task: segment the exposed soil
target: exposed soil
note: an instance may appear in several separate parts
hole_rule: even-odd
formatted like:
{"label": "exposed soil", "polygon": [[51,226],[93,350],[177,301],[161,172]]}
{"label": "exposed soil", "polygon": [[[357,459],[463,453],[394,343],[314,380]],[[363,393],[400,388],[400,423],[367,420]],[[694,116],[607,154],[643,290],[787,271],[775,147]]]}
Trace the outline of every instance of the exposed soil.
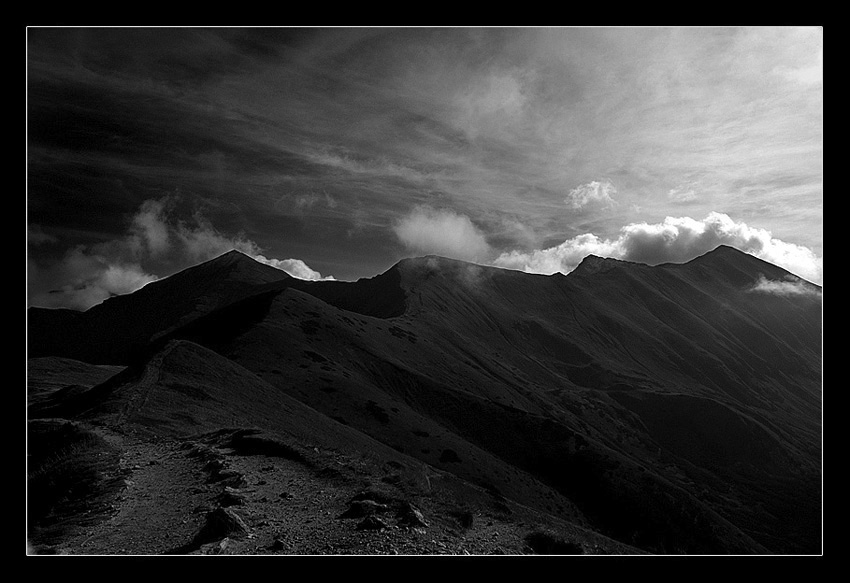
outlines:
{"label": "exposed soil", "polygon": [[[123,485],[101,515],[66,525],[62,542],[48,546],[31,539],[32,554],[119,555],[216,554],[245,555],[286,554],[299,555],[464,555],[531,554],[567,548],[574,554],[635,554],[633,549],[566,523],[561,523],[483,491],[436,471],[420,477],[408,475],[400,465],[318,449],[299,454],[296,449],[258,453],[259,448],[236,440],[250,431],[224,431],[190,440],[168,439],[121,433],[101,427],[94,430],[121,454],[117,472],[124,477]],[[548,546],[536,543],[546,538]]]}
{"label": "exposed soil", "polygon": [[809,554],[821,551],[822,455],[822,302],[818,293],[794,299],[751,292],[759,277],[783,282],[787,272],[739,251],[720,248],[687,264],[652,267],[590,257],[570,276],[537,276],[433,257],[404,260],[379,277],[359,282],[308,282],[285,277],[239,253],[230,253],[79,314],[30,309],[28,389],[28,536],[33,551],[75,554],[638,554],[632,546],[655,554]]}

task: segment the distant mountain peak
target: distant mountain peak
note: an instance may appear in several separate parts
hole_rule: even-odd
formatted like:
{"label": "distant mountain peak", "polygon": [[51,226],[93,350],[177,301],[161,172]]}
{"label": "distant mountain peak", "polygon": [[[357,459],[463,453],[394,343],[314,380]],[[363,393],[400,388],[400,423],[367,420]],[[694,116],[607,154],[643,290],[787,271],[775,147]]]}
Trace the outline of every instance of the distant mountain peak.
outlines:
{"label": "distant mountain peak", "polygon": [[207,263],[232,263],[246,261],[256,262],[256,260],[244,253],[234,248],[208,261]]}
{"label": "distant mountain peak", "polygon": [[749,255],[750,254],[741,250],[729,245],[721,244],[716,247],[710,251],[706,252],[703,256],[712,256],[725,257],[723,256],[731,257],[736,256]]}
{"label": "distant mountain peak", "polygon": [[572,273],[579,274],[593,274],[602,272],[606,272],[620,265],[627,263],[616,259],[601,257],[593,254],[589,254],[579,264]]}
{"label": "distant mountain peak", "polygon": [[448,273],[460,270],[475,269],[494,269],[490,266],[481,265],[465,260],[455,259],[437,255],[427,255],[402,259],[394,266],[406,271],[417,271],[424,270],[430,272],[438,272]]}
{"label": "distant mountain peak", "polygon": [[468,263],[463,261],[432,254],[428,255],[404,258],[399,261],[399,264],[412,265],[427,265],[431,266],[448,265],[458,263]]}
{"label": "distant mountain peak", "polygon": [[219,256],[222,257],[249,257],[248,255],[234,248]]}
{"label": "distant mountain peak", "polygon": [[291,276],[283,270],[257,260],[243,252],[236,249],[231,250],[211,259],[188,268],[182,272],[196,274],[217,273],[223,270],[232,274],[235,279],[243,279],[255,283],[272,281],[280,279],[289,279]]}
{"label": "distant mountain peak", "polygon": [[709,251],[685,263],[711,265],[725,265],[729,266],[733,265],[741,267],[746,266],[763,265],[775,268],[778,267],[760,259],[749,253],[728,245],[722,244]]}

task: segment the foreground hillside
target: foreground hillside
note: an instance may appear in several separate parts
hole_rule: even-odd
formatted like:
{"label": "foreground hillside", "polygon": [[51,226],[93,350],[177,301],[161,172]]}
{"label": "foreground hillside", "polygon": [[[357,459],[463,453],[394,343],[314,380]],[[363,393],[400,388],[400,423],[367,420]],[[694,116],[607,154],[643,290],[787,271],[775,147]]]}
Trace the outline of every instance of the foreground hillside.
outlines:
{"label": "foreground hillside", "polygon": [[102,398],[76,400],[70,410],[52,410],[75,421],[54,417],[31,420],[30,540],[37,552],[80,554],[517,554],[565,550],[572,554],[632,554],[640,551],[573,524],[506,499],[497,492],[475,486],[388,447],[287,397],[245,369],[193,343],[173,341],[141,370],[129,369],[95,390]]}
{"label": "foreground hillside", "polygon": [[[821,493],[821,290],[779,268],[726,246],[688,263],[653,267],[590,256],[570,275],[537,276],[433,257],[404,260],[376,278],[354,282],[304,282],[234,252],[83,312],[30,309],[29,387],[41,387],[29,408],[30,446],[51,463],[30,463],[30,486],[68,463],[114,479],[82,479],[82,498],[114,505],[91,525],[78,524],[79,505],[48,491],[30,497],[30,526],[36,543],[66,552],[87,552],[74,546],[79,527],[101,541],[100,553],[200,552],[204,518],[219,509],[209,495],[242,497],[245,537],[224,535],[203,545],[228,539],[228,552],[349,553],[529,552],[754,554],[819,553]],[[144,507],[126,475],[129,451],[149,464],[163,447],[179,469],[147,479],[153,484],[192,475],[196,514],[180,517],[182,543],[149,540],[141,549],[116,546],[126,504]],[[358,495],[367,498],[384,546],[362,546],[367,527],[336,519]],[[305,492],[329,492],[295,508],[273,499],[270,489],[285,490],[282,479],[295,480]],[[242,477],[226,492],[209,470],[214,459],[240,465]],[[90,367],[89,383],[48,384],[43,371],[78,370]],[[86,446],[65,454],[54,446],[71,426]],[[254,542],[254,538],[300,536],[302,545]],[[427,527],[402,521],[411,506],[419,510]]]}

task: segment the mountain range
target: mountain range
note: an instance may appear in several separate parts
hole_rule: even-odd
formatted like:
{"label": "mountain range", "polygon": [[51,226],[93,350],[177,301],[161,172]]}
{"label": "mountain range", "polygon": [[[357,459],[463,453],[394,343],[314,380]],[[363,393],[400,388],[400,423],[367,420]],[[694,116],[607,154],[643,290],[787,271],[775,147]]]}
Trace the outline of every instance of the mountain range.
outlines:
{"label": "mountain range", "polygon": [[[722,246],[689,262],[651,266],[589,255],[571,274],[536,275],[433,256],[405,259],[378,276],[353,282],[300,280],[234,251],[83,311],[28,307],[28,538],[41,551],[72,553],[81,531],[99,533],[103,553],[119,553],[125,541],[108,527],[128,511],[134,481],[128,451],[148,455],[170,443],[170,460],[216,450],[219,456],[259,456],[304,468],[315,493],[330,478],[339,497],[322,502],[330,517],[321,523],[324,538],[344,541],[326,548],[277,546],[290,553],[381,553],[356,537],[374,535],[336,517],[364,489],[383,493],[383,513],[412,505],[428,509],[422,525],[406,530],[386,519],[375,531],[395,538],[388,548],[420,554],[470,548],[477,552],[605,552],[613,554],[818,554],[822,547],[822,288],[735,248]],[[183,544],[149,543],[141,553],[192,552],[233,539],[230,553],[270,552],[283,537],[283,508],[255,506],[252,536],[208,536],[199,515],[187,518]],[[208,471],[195,488],[197,496],[221,495]],[[236,484],[244,497],[270,485],[270,478]],[[496,546],[490,532],[498,526],[516,536]],[[259,535],[273,538],[268,547],[249,546]],[[399,539],[401,531],[422,539],[422,544]],[[176,468],[159,482],[175,479]],[[429,538],[429,529],[446,539]]]}

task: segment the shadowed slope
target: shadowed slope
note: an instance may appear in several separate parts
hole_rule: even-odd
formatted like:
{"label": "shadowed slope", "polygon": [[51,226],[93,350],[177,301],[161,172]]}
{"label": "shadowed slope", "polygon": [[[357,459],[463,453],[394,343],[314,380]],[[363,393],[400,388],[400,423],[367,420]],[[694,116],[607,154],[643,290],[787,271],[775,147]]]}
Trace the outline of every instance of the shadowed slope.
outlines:
{"label": "shadowed slope", "polygon": [[235,250],[212,260],[152,283],[131,294],[112,297],[84,312],[65,310],[51,310],[33,307],[28,310],[28,357],[49,356],[61,356],[98,364],[127,364],[132,354],[143,348],[155,337],[187,323],[196,318],[251,294],[259,286],[293,279],[285,272],[260,263]]}
{"label": "shadowed slope", "polygon": [[124,369],[120,366],[94,365],[79,361],[58,357],[28,358],[27,368],[28,386],[28,403],[36,403],[48,399],[63,399],[65,394],[83,391],[106,380]]}
{"label": "shadowed slope", "polygon": [[[261,309],[254,307],[261,298],[252,298],[206,318],[179,332],[194,341],[203,342],[314,408],[341,419],[381,441],[470,480],[489,484],[510,497],[587,520],[612,535],[633,539],[654,550],[682,548],[692,552],[751,552],[758,546],[730,533],[723,537],[724,543],[683,526],[696,515],[718,532],[727,526],[685,491],[659,479],[668,460],[657,458],[645,425],[605,393],[600,396],[559,373],[557,364],[587,369],[595,362],[583,338],[571,339],[542,319],[529,319],[530,309],[517,310],[518,298],[528,298],[532,288],[553,308],[565,303],[565,278],[534,276],[429,258],[403,262],[398,267],[408,297],[407,312],[398,318],[382,320],[340,311],[294,289],[264,294]],[[520,476],[531,475],[559,492],[554,502],[530,493],[536,490]],[[609,373],[599,365],[582,378],[585,384],[599,383]],[[650,503],[646,491],[664,492],[673,505]],[[504,461],[521,472],[512,474],[501,469]],[[664,527],[657,520],[666,515]]]}
{"label": "shadowed slope", "polygon": [[296,435],[301,439],[338,443],[357,441],[354,432],[286,395],[239,365],[201,346],[186,341],[172,341],[141,366],[130,367],[101,384],[81,393],[68,397],[49,407],[32,406],[31,417],[58,417],[83,421],[91,421],[122,428],[132,427],[160,435],[187,436],[216,430],[225,427],[252,427]]}
{"label": "shadowed slope", "polygon": [[[435,257],[404,260],[380,276],[356,282],[259,281],[244,286],[215,309],[186,312],[149,336],[158,340],[144,348],[122,346],[153,372],[169,360],[157,361],[175,338],[205,346],[242,371],[250,371],[263,383],[244,394],[288,399],[392,449],[501,495],[654,552],[726,553],[815,552],[820,543],[821,290],[779,268],[732,249],[722,247],[686,264],[654,267],[590,256],[571,275],[532,275]],[[157,393],[157,400],[172,404],[155,415],[135,413],[153,428],[223,423],[229,408],[254,407],[254,397],[233,401],[190,389]],[[62,414],[121,409],[140,400],[123,396],[114,408],[116,376]],[[804,286],[806,293],[779,294],[780,283]],[[274,418],[252,418],[252,423],[274,424]],[[126,302],[147,301],[133,293]]]}

